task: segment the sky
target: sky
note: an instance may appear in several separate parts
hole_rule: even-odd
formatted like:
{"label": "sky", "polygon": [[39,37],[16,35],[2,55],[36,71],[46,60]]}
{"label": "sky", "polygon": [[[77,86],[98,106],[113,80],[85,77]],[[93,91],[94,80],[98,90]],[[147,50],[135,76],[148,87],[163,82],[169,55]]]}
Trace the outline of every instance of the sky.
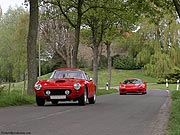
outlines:
{"label": "sky", "polygon": [[23,6],[24,8],[23,4],[24,0],[0,0],[0,5],[2,9],[3,14],[6,13],[6,12],[8,9],[10,5],[13,9],[14,8],[17,6],[20,7],[18,6]]}

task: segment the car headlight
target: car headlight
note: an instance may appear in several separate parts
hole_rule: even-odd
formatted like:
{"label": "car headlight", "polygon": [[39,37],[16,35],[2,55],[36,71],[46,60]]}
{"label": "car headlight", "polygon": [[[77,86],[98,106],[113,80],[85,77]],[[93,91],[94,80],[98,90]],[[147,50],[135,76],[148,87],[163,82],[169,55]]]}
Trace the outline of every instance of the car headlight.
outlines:
{"label": "car headlight", "polygon": [[36,90],[40,90],[42,87],[42,85],[37,83],[37,85],[36,83],[34,87]]}
{"label": "car headlight", "polygon": [[75,83],[74,85],[74,89],[79,90],[81,86],[81,84],[79,83]]}
{"label": "car headlight", "polygon": [[142,88],[143,88],[143,85],[140,85],[137,87]]}

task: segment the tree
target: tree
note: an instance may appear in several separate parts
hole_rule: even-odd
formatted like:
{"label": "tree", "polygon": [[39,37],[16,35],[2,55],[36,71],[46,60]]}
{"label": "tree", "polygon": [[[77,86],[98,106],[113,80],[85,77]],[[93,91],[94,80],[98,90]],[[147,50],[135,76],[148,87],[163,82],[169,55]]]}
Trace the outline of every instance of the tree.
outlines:
{"label": "tree", "polygon": [[[98,61],[99,47],[103,42],[104,36],[107,34],[108,35],[111,33],[109,32],[108,34],[108,28],[109,30],[116,26],[117,31],[119,29],[121,28],[122,31],[125,31],[132,28],[133,24],[135,24],[136,20],[139,17],[134,16],[134,17],[130,15],[134,12],[133,10],[129,10],[129,4],[125,2],[120,1],[116,1],[112,0],[108,1],[103,0],[99,0],[91,3],[92,4],[91,6],[97,8],[91,8],[83,17],[83,23],[86,27],[87,25],[91,31],[91,36],[90,34],[93,53],[93,71],[94,79],[97,86],[98,80]],[[109,48],[111,41],[107,39],[107,35],[105,40],[104,41],[107,44]],[[111,52],[108,52],[108,59],[110,60],[109,57],[110,57],[109,54]],[[110,61],[109,62],[109,67],[110,65]],[[113,37],[112,35],[111,39]]]}
{"label": "tree", "polygon": [[20,17],[16,25],[15,35],[14,42],[17,45],[13,48],[14,52],[12,55],[12,57],[14,57],[16,59],[14,63],[13,61],[14,68],[13,73],[13,75],[17,82],[24,80],[25,75],[27,71],[27,41],[28,25],[29,21],[28,16],[29,18],[29,14],[28,12],[24,12]]}
{"label": "tree", "polygon": [[53,8],[55,7],[53,5],[49,5],[51,6],[45,7],[46,8],[41,15],[40,32],[40,37],[45,40],[47,46],[51,46],[49,47],[54,51],[54,55],[57,54],[66,62],[66,67],[71,67],[72,59],[72,46],[74,39],[74,33],[73,33],[71,28],[68,23],[64,20],[61,14],[57,14],[54,12],[57,12],[57,8]]}
{"label": "tree", "polygon": [[2,15],[2,9],[0,5],[0,19]]}
{"label": "tree", "polygon": [[[106,46],[107,55],[108,71],[107,76],[108,90],[110,89],[111,83],[111,74],[112,64],[111,49],[111,45],[113,41],[114,40],[116,39],[119,34],[120,36],[120,34],[117,27],[115,27],[113,23],[112,23],[109,28],[105,31],[105,35],[104,36],[103,41]],[[111,19],[113,20],[116,18]]]}
{"label": "tree", "polygon": [[36,0],[29,0],[30,6],[30,10],[29,25],[29,29],[27,43],[27,59],[28,75],[28,94],[31,95],[33,94],[33,87],[35,83],[37,80],[37,60],[36,45],[38,29],[38,12],[39,14],[38,5],[38,1]]}
{"label": "tree", "polygon": [[77,57],[79,44],[80,34],[80,29],[83,13],[84,15],[83,10],[83,6],[85,2],[85,0],[79,0],[75,1],[69,0],[64,1],[58,0],[49,1],[45,0],[47,1],[44,0],[45,3],[50,3],[54,5],[58,6],[58,7],[60,11],[67,20],[69,23],[75,30],[74,34],[75,34],[74,42],[72,50],[72,67],[77,67]]}
{"label": "tree", "polygon": [[28,19],[26,18],[30,15],[21,7],[17,7],[16,9],[11,9],[10,7],[0,20],[0,45],[1,43],[0,52],[1,56],[0,61],[0,75],[1,73],[0,79],[4,81],[9,82],[9,92],[10,90],[10,86],[12,82],[17,81],[22,81],[23,76],[26,69],[26,47],[27,29],[27,25]]}
{"label": "tree", "polygon": [[[139,35],[139,39],[135,39],[135,41],[140,41],[140,45],[142,49],[138,51],[138,54],[136,58],[138,63],[144,67],[144,70],[147,75],[158,77],[161,77],[170,72],[175,66],[179,67],[179,56],[180,58],[179,51],[179,38],[178,34],[179,26],[176,20],[172,16],[168,14],[162,19],[161,20],[159,24],[159,32],[158,40],[156,35],[157,33],[157,25],[153,23],[150,23],[146,17],[146,19],[142,21],[141,29],[137,32],[136,31],[136,35]],[[136,44],[136,48],[138,48],[137,46]]]}
{"label": "tree", "polygon": [[[103,23],[107,22],[104,20],[106,19],[101,16],[103,14],[104,16],[105,12],[103,11],[104,10],[100,8],[98,9],[92,9],[91,12],[88,13],[83,17],[86,18],[85,22],[84,22],[86,26],[90,27],[91,31],[91,36],[92,40],[91,38],[92,47],[91,47],[93,51],[93,75],[95,84],[98,85],[98,53],[99,55],[98,49],[102,41],[103,36],[105,28],[105,24]],[[98,1],[96,2],[94,3],[96,4],[100,4],[98,3],[100,1]]]}
{"label": "tree", "polygon": [[177,12],[179,17],[180,17],[180,1],[178,0],[173,0],[173,2],[175,6],[175,8]]}

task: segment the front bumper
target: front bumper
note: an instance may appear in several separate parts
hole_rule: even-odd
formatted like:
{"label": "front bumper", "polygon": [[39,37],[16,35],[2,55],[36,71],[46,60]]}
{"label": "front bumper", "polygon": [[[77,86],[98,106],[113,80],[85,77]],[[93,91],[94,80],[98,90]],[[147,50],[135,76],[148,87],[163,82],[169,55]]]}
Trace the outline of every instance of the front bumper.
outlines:
{"label": "front bumper", "polygon": [[132,88],[134,89],[130,88],[125,88],[127,89],[121,89],[119,90],[121,94],[122,93],[141,93],[145,92],[145,89],[139,88]]}
{"label": "front bumper", "polygon": [[[70,88],[64,88],[66,89],[62,88],[54,89],[46,88],[48,89],[38,90],[40,91],[35,90],[36,96],[39,97],[44,98],[42,99],[52,100],[50,99],[55,100],[53,99],[60,100],[73,100],[77,99],[83,95],[84,91],[83,89],[77,90]],[[68,91],[70,92],[67,92]]]}

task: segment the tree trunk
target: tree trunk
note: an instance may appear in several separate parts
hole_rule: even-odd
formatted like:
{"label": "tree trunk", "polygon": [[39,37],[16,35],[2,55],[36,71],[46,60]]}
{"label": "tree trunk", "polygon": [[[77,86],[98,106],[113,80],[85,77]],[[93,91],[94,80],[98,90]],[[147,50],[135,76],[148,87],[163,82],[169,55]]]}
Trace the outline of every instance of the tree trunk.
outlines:
{"label": "tree trunk", "polygon": [[180,5],[179,0],[173,0],[173,2],[174,4],[179,17],[180,17]]}
{"label": "tree trunk", "polygon": [[29,0],[30,5],[30,9],[29,28],[28,36],[27,47],[27,58],[28,74],[28,92],[27,90],[28,95],[32,95],[34,94],[33,89],[34,85],[37,80],[37,58],[36,45],[38,29],[38,1],[36,0]]}
{"label": "tree trunk", "polygon": [[80,32],[80,28],[78,25],[76,29],[75,27],[75,41],[72,52],[72,67],[75,68],[77,67],[77,57],[78,53],[79,41]]}
{"label": "tree trunk", "polygon": [[107,77],[108,89],[109,91],[111,84],[111,68],[112,70],[111,62],[112,64],[111,54],[110,47],[111,43],[107,43],[106,45],[107,49],[106,47],[107,51],[107,55],[108,65],[108,72]]}
{"label": "tree trunk", "polygon": [[75,67],[76,69],[78,60],[77,58],[78,54],[79,43],[80,33],[80,29],[82,17],[82,6],[84,2],[84,0],[78,0],[78,11],[77,22],[75,28],[75,41],[72,52],[72,67]]}
{"label": "tree trunk", "polygon": [[23,79],[24,81],[22,91],[22,98],[24,95],[24,93],[26,89],[26,72],[24,72]]}
{"label": "tree trunk", "polygon": [[71,55],[67,53],[66,64],[66,65],[68,68],[71,67]]}
{"label": "tree trunk", "polygon": [[97,84],[98,86],[98,45],[95,45],[94,43],[93,48],[93,73],[94,83],[95,83],[97,88],[98,88]]}

